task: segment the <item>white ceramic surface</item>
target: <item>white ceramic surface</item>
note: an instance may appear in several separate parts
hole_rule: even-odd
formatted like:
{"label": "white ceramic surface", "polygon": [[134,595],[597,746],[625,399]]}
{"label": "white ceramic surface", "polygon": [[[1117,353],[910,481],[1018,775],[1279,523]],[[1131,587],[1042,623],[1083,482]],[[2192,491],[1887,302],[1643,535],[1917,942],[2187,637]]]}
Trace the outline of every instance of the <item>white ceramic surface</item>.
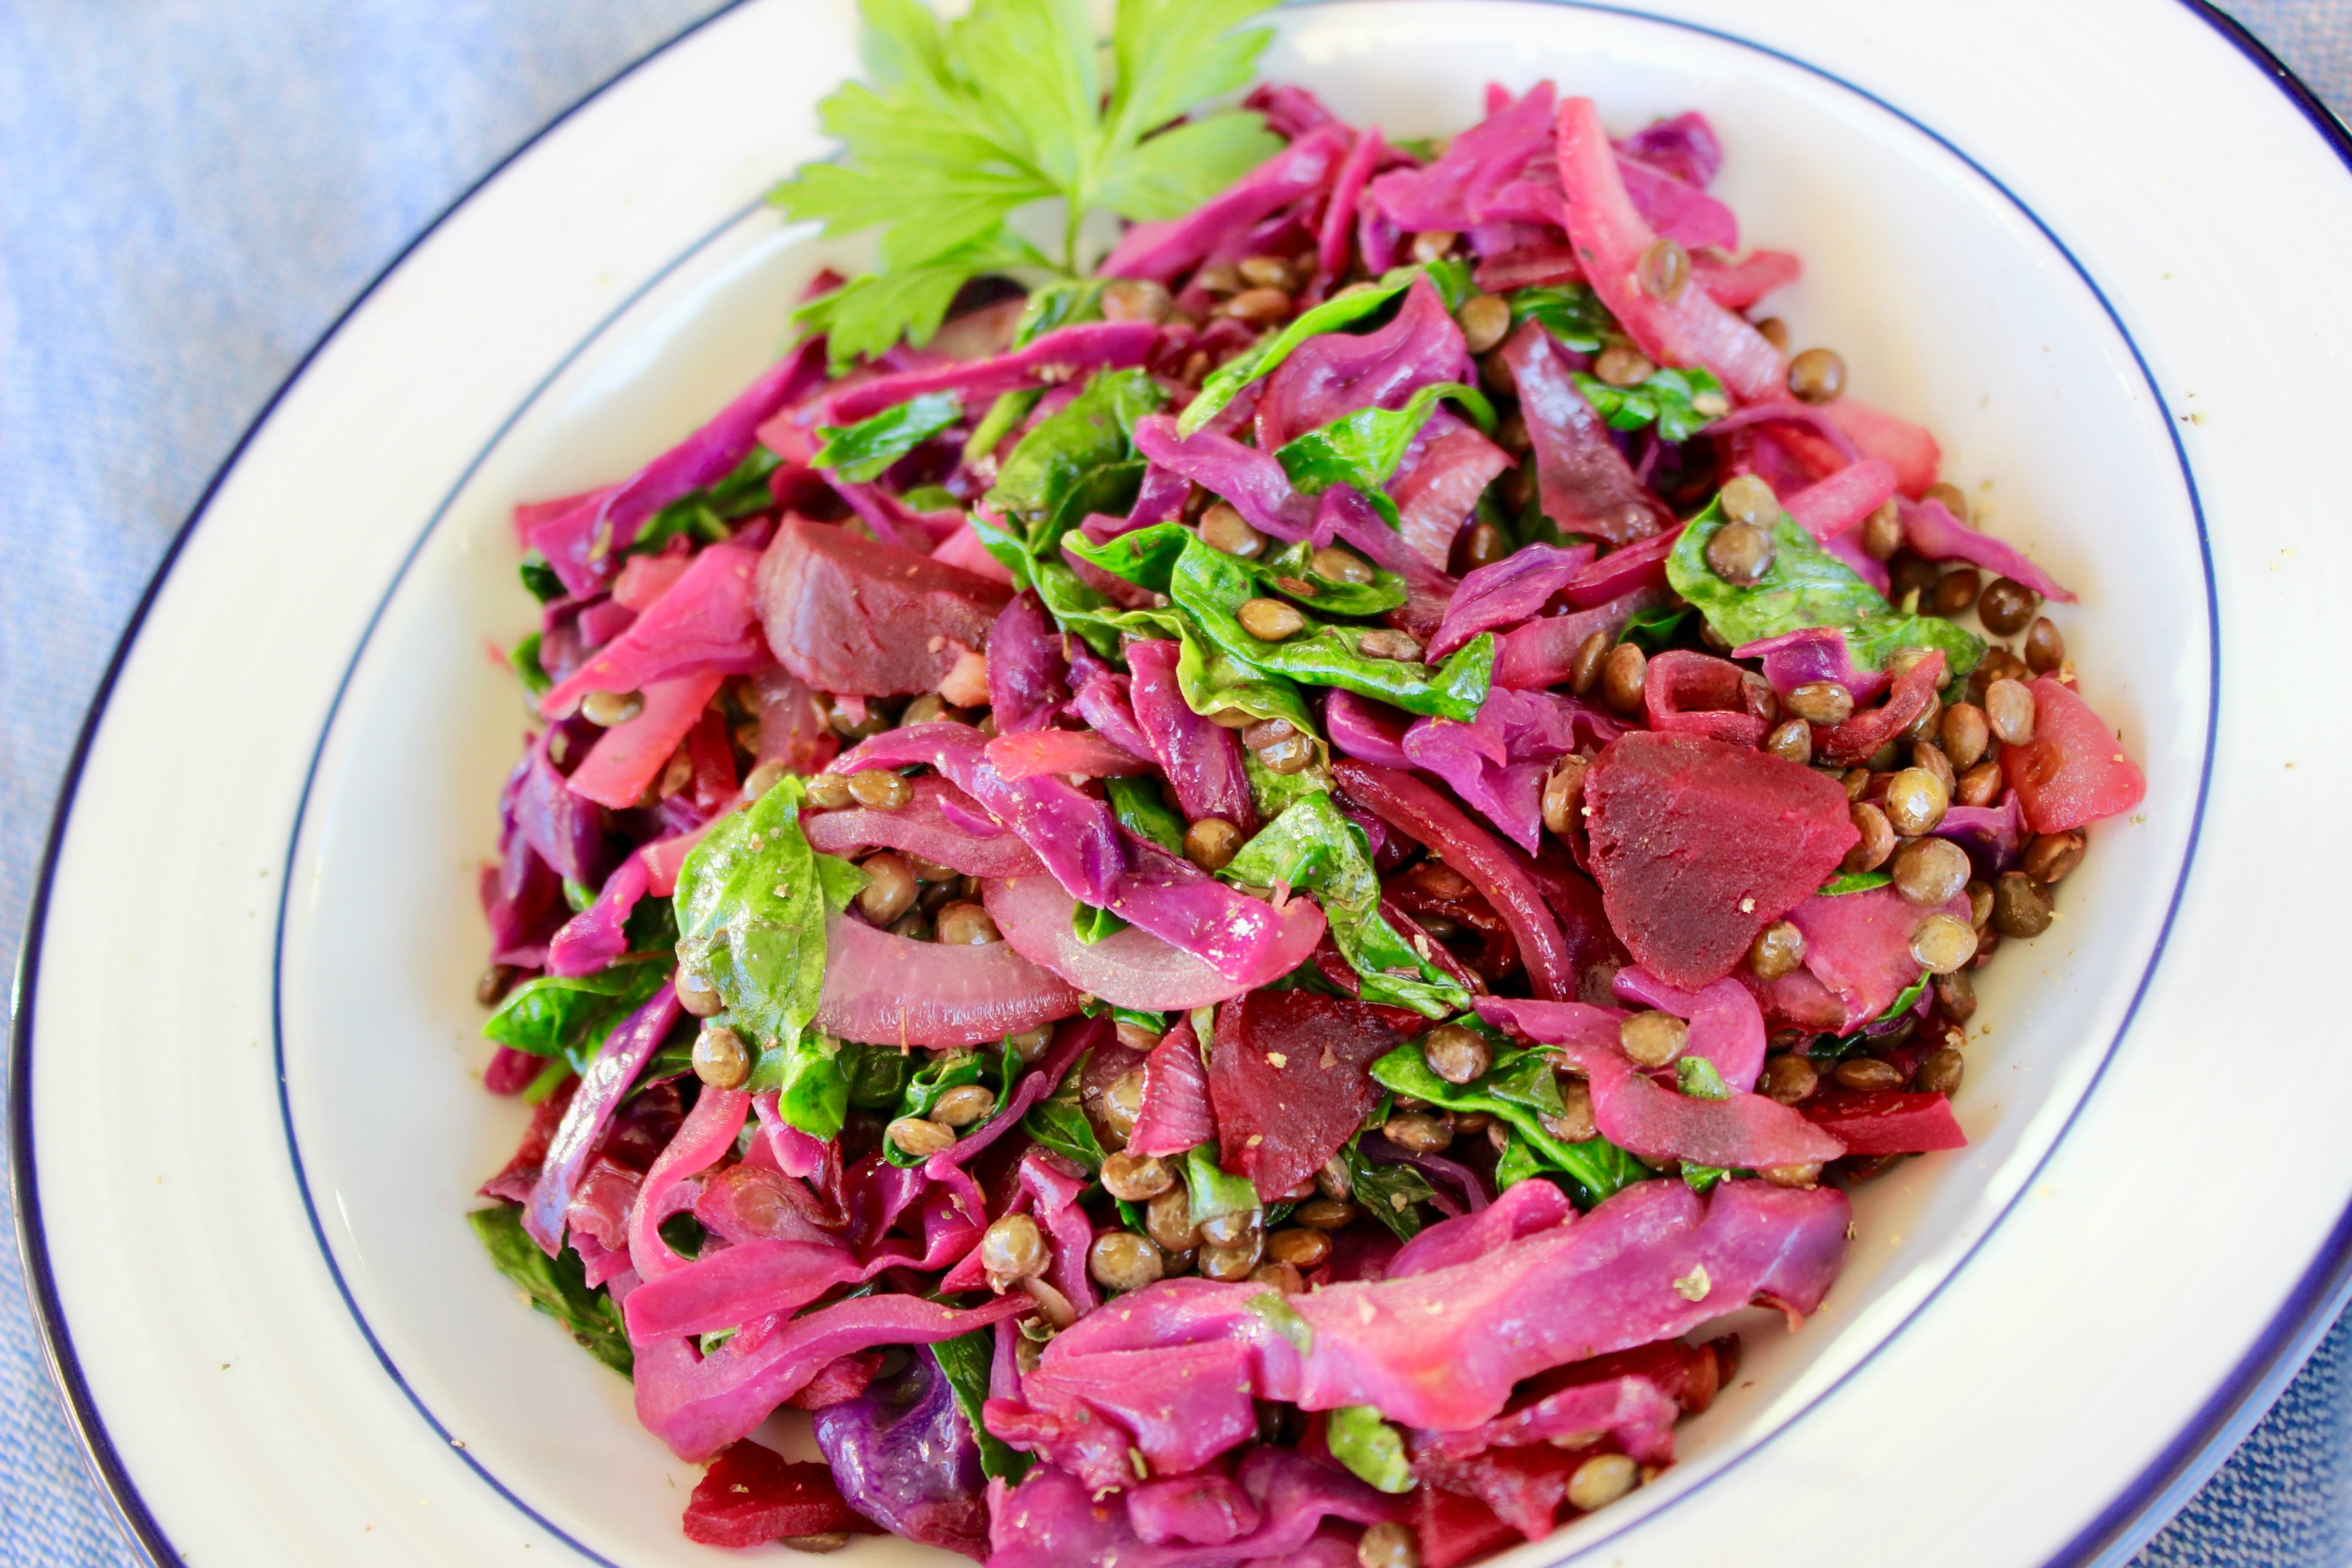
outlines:
{"label": "white ceramic surface", "polygon": [[[1721,185],[1752,243],[1800,250],[1808,278],[1776,302],[1801,342],[1837,345],[1861,395],[1934,427],[1953,476],[2084,601],[2060,616],[2088,693],[2150,774],[2146,809],[2100,830],[2055,932],[1990,968],[1960,1111],[1971,1149],[1911,1162],[1860,1194],[1856,1258],[1821,1315],[1795,1338],[1749,1314],[1748,1364],[1663,1482],[1512,1561],[1749,1562],[2021,1563],[2124,1543],[2102,1515],[2133,1511],[2206,1403],[2326,1301],[2286,1314],[2352,1198],[2352,1156],[2325,1095],[2280,1089],[2332,1077],[2330,893],[2347,871],[2342,733],[2302,698],[2334,658],[2320,617],[2347,584],[2345,547],[2321,523],[2332,479],[2326,403],[2291,389],[2337,383],[2352,341],[2332,267],[2352,241],[2352,179],[2290,104],[2190,11],[2152,0],[2069,6],[1675,4],[1676,23],[1570,5],[1369,0],[1292,10],[1266,74],[1313,85],[1341,114],[1408,136],[1466,123],[1488,76],[1592,93],[1615,127],[1698,106],[1730,152]],[[333,338],[265,425],[186,542],[129,655],[74,796],[32,976],[28,1074],[39,1228],[88,1400],[154,1531],[192,1562],[716,1563],[675,1528],[695,1473],[634,1425],[625,1392],[489,1272],[458,1215],[514,1141],[521,1112],[481,1093],[473,879],[523,715],[486,646],[527,626],[507,508],[622,474],[695,425],[766,363],[817,252],[752,200],[774,174],[818,151],[810,106],[853,63],[845,5],[764,0],[728,14],[605,92],[453,214]],[[879,1540],[845,1561],[948,1560]]]}

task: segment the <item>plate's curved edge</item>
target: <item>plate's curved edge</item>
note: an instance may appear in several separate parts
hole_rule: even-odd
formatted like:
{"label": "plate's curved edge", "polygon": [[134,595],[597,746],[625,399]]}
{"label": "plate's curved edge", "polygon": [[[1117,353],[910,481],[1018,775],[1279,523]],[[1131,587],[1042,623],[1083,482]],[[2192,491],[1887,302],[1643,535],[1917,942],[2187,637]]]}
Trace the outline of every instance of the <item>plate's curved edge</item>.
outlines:
{"label": "plate's curved edge", "polygon": [[[2268,1412],[2352,1301],[2352,1209],[2342,1215],[2295,1289],[2252,1346],[2194,1417],[2140,1475],[2050,1561],[2048,1568],[2119,1568],[2156,1536],[2223,1466]],[[2289,66],[2244,26],[2210,0],[2177,1],[2221,37],[2294,105],[2352,175],[2352,131]]]}
{"label": "plate's curved edge", "polygon": [[[119,1516],[142,1552],[157,1564],[181,1563],[121,1464],[74,1357],[39,1227],[29,1088],[34,993],[56,866],[89,750],[122,668],[166,579],[221,486],[257,434],[325,346],[392,274],[459,208],[557,127],[643,65],[743,3],[730,0],[622,68],[498,161],[399,250],[321,333],[268,398],[208,481],[142,593],[100,679],[68,762],[31,900],[11,991],[10,1177],[24,1267],[48,1364],[80,1445]],[[2175,1509],[2226,1459],[2352,1297],[2352,1213],[2348,1211],[2271,1328],[2192,1424],[2144,1475],[2052,1562],[2055,1565],[2120,1562],[2160,1527],[2169,1513],[2155,1511],[2168,1500]],[[2234,47],[2289,98],[2352,172],[2352,138],[2306,84],[2249,32],[2207,0],[2179,0]]]}
{"label": "plate's curved edge", "polygon": [[746,0],[723,0],[722,4],[623,65],[496,160],[399,248],[336,315],[280,381],[214,470],[142,592],[92,694],[62,774],[10,984],[8,1175],[21,1265],[47,1366],[79,1447],[129,1540],[155,1568],[179,1568],[185,1562],[147,1506],[116,1449],[79,1363],[49,1263],[40,1218],[30,1084],[35,1005],[42,942],[57,867],[89,752],[122,670],[169,576],[217,494],[257,436],[326,347],[390,278],[462,207],[573,116],[660,55],[740,6]]}
{"label": "plate's curved edge", "polygon": [[[1530,0],[1543,4],[1630,18],[1698,34],[1780,60],[1858,96],[1927,138],[1995,190],[2056,249],[2095,300],[2132,357],[2150,395],[2160,409],[2166,402],[2151,366],[2112,299],[2073,250],[2010,185],[1948,137],[1867,88],[1798,55],[1731,31],[1613,0]],[[2197,856],[2217,750],[2221,648],[2218,590],[2200,490],[2179,433],[2168,416],[2166,432],[2189,497],[2204,582],[2209,661],[2207,731],[2189,833],[2165,917],[2124,1016],[2087,1087],[2033,1168],[2037,1173],[2054,1156],[2105,1077],[2133,1022],[2164,954]],[[387,1373],[437,1434],[448,1435],[385,1352],[348,1287],[311,1200],[286,1091],[283,1026],[273,1021],[285,1132],[314,1235],[348,1309]],[[1931,1292],[1831,1386],[1666,1507],[1679,1505],[1769,1445],[1775,1436],[1809,1415],[1877,1358],[1943,1291],[1998,1230],[2014,1206],[2013,1199]],[[280,883],[278,937],[281,960],[288,898],[319,761],[340,713],[341,692],[365,653],[374,623],[371,616],[323,723],[289,845],[289,865]],[[469,1455],[467,1460],[500,1495],[580,1551],[588,1550],[531,1509]],[[1635,1518],[1574,1547],[1559,1563],[1580,1562],[1642,1524]],[[441,521],[437,510],[406,558],[410,562]],[[379,605],[377,615],[397,591],[408,567],[404,561]],[[469,475],[500,437],[495,435],[467,468]],[[1289,8],[1308,9],[1329,0],[1286,0]],[[2121,1495],[2126,1505],[2143,1489],[2137,1483]],[[2125,1506],[2126,1518],[2138,1518],[2137,1510]]]}

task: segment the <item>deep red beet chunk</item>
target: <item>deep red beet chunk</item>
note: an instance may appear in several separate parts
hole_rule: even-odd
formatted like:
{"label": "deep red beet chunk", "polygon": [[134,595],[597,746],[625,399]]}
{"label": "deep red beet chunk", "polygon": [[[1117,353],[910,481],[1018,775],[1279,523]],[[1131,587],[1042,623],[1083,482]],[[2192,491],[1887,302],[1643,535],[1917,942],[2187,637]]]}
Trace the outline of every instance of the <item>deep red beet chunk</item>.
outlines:
{"label": "deep red beet chunk", "polygon": [[877,1533],[877,1527],[850,1509],[839,1495],[826,1466],[814,1462],[789,1462],[761,1445],[743,1439],[720,1451],[693,1491],[683,1518],[684,1533],[696,1542],[724,1547],[749,1547],[780,1540],[843,1531]]}
{"label": "deep red beet chunk", "polygon": [[1522,1536],[1481,1500],[1428,1481],[1415,1489],[1412,1499],[1415,1506],[1412,1521],[1423,1568],[1454,1568],[1520,1542]]}
{"label": "deep red beet chunk", "polygon": [[993,620],[1012,596],[1009,588],[959,568],[849,532],[844,528],[787,515],[762,557],[754,586],[759,611],[771,647],[788,674],[821,690],[861,697],[934,691],[964,652],[982,650]]}
{"label": "deep red beet chunk", "polygon": [[1966,1147],[1967,1138],[1952,1115],[1947,1096],[1937,1093],[1832,1089],[1823,1090],[1801,1102],[1797,1109],[1808,1119],[1845,1143],[1848,1154],[1868,1156],[1925,1152]]}
{"label": "deep red beet chunk", "polygon": [[1260,991],[1219,1007],[1208,1082],[1220,1137],[1220,1163],[1224,1170],[1249,1176],[1264,1199],[1277,1199],[1314,1174],[1358,1129],[1380,1093],[1365,1068],[1405,1038],[1377,1006],[1303,991]]}
{"label": "deep red beet chunk", "polygon": [[1644,968],[1676,986],[1697,989],[1730,973],[1759,931],[1815,892],[1858,838],[1843,789],[1835,779],[1761,752],[1690,734],[1633,731],[1613,740],[1596,758],[1587,776],[1586,795],[1592,866],[1613,931]]}

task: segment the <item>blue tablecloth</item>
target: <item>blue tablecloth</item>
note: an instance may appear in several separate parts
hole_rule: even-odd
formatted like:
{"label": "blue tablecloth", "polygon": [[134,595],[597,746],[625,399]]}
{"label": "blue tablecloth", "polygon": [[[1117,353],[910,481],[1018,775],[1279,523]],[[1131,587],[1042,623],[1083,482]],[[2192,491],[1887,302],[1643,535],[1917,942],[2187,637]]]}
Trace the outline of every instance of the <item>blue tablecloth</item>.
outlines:
{"label": "blue tablecloth", "polygon": [[[715,6],[708,0],[0,0],[0,948],[16,950],[59,776],[83,709],[139,591],[211,472],[299,356],[389,256],[500,155],[614,71]],[[2145,1552],[2144,1564],[2312,1568],[2346,1562],[2352,1541],[2352,1331],[2344,1322],[2227,1468]],[[21,1286],[12,1222],[0,1247],[0,1563],[77,1568],[136,1563],[75,1449],[46,1373]],[[2352,0],[2240,0],[2232,8],[2340,110],[2352,104]]]}

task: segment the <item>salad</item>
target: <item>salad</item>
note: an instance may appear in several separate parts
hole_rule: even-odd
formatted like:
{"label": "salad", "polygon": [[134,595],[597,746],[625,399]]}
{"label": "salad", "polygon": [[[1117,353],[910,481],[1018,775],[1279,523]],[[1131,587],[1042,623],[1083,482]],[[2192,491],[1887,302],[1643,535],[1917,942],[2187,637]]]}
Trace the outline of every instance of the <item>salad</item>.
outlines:
{"label": "salad", "polygon": [[[1847,1191],[1903,1158],[1956,1148],[1975,970],[2047,929],[2091,824],[2137,805],[2143,777],[2078,687],[2049,605],[2074,596],[2012,546],[1974,526],[1929,433],[1853,396],[1834,351],[1792,345],[1759,302],[1800,276],[1797,257],[1740,247],[1708,121],[1691,112],[1612,139],[1595,100],[1540,81],[1440,145],[1344,123],[1300,88],[1256,85],[1255,0],[1125,0],[1105,47],[1057,0],[984,0],[950,26],[910,0],[866,0],[872,81],[825,103],[845,153],[779,187],[788,215],[882,232],[876,271],[817,279],[785,355],[688,439],[612,486],[515,510],[541,627],[511,650],[534,717],[480,889],[492,933],[487,1089],[532,1106],[528,1133],[470,1219],[498,1267],[633,1390],[644,1426],[706,1471],[683,1520],[696,1542],[822,1552],[883,1531],[1006,1568],[1277,1563],[1444,1568],[1544,1534],[1653,1480],[1739,1362],[1719,1319],[1763,1304],[1797,1328],[1835,1284],[1853,1227]],[[808,1412],[822,1461],[787,1461],[762,1430],[782,1406]]]}

